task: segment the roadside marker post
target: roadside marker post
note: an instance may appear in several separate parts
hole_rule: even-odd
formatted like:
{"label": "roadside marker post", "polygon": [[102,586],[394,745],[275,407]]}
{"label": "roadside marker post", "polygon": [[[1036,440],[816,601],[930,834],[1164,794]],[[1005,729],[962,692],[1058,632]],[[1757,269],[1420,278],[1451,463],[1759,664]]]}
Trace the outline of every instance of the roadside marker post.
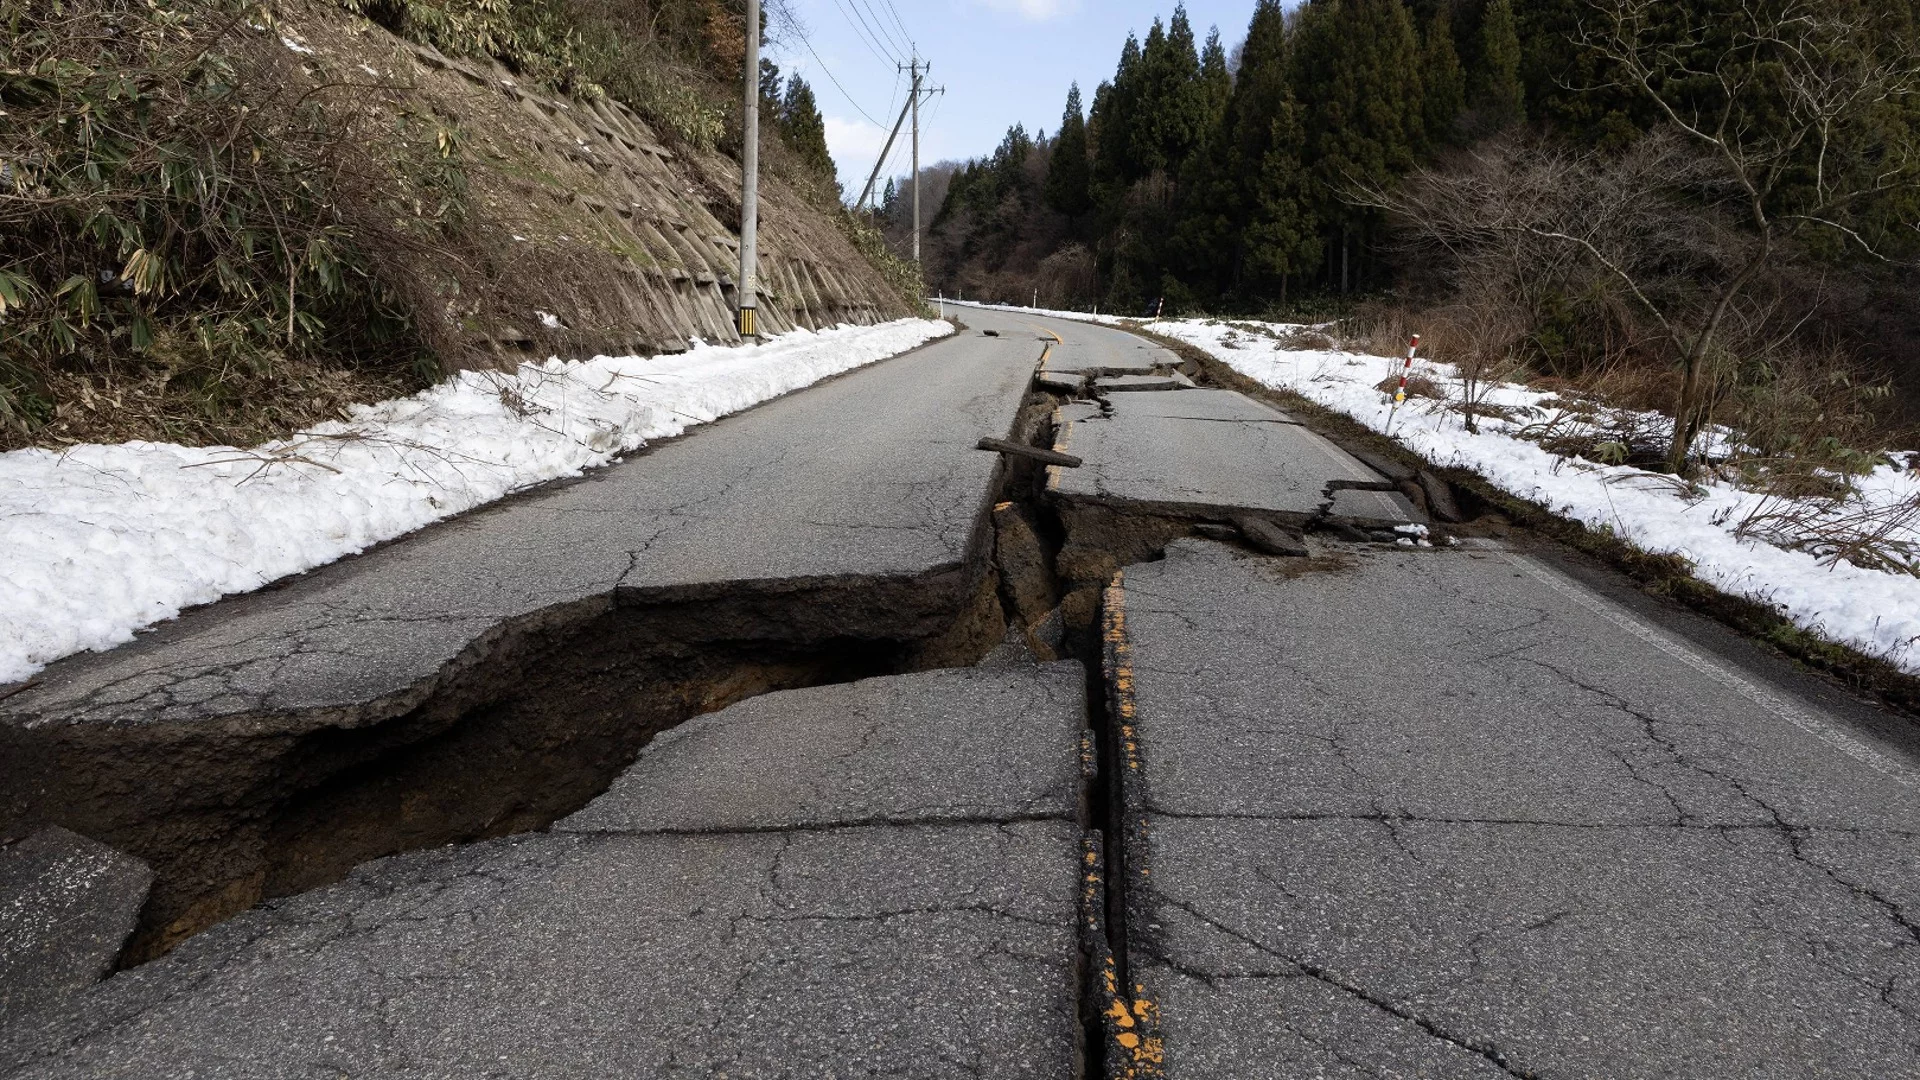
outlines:
{"label": "roadside marker post", "polygon": [[1416,333],[1412,336],[1390,411],[1385,433],[1389,435],[1398,409],[1406,398],[1406,390],[1411,369],[1420,341],[1420,335]]}

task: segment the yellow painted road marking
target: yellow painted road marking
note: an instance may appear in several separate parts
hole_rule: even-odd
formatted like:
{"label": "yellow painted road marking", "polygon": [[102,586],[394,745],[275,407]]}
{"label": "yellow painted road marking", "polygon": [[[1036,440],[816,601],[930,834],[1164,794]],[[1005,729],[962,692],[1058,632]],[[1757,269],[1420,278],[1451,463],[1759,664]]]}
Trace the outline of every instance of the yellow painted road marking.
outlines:
{"label": "yellow painted road marking", "polygon": [[[1158,1029],[1159,1009],[1143,984],[1134,983],[1132,997],[1122,997],[1110,960],[1103,976],[1110,1003],[1105,1012],[1115,1045],[1123,1052],[1117,1076],[1126,1080],[1156,1080],[1164,1076],[1164,1044]],[[1134,672],[1126,621],[1124,571],[1115,574],[1110,585],[1103,592],[1103,642],[1106,647],[1106,666],[1113,690],[1113,703],[1123,766],[1122,786],[1128,783],[1124,776],[1141,772],[1137,725]],[[1148,876],[1146,866],[1130,868],[1142,878]]]}

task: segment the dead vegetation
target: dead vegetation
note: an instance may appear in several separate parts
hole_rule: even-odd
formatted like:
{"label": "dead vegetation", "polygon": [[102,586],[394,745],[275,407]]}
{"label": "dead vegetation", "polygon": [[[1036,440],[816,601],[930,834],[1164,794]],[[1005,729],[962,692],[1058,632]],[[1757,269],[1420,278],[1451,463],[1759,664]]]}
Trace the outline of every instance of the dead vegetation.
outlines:
{"label": "dead vegetation", "polygon": [[[529,356],[677,352],[690,336],[728,341],[729,233],[737,228],[737,116],[729,79],[722,94],[711,50],[740,38],[740,15],[718,0],[181,0],[0,0],[0,348],[0,449],[134,438],[245,445],[336,417],[343,405],[403,395],[460,369],[512,367]],[[854,229],[835,227],[831,195],[776,138],[764,158],[762,258],[770,327],[827,325],[905,314],[913,280]]]}
{"label": "dead vegetation", "polygon": [[[443,229],[462,214],[464,189],[455,130],[424,117],[372,138],[353,115],[324,108],[332,87],[305,87],[298,53],[273,37],[264,8],[227,2],[158,7],[121,0],[0,0],[0,102],[8,115],[0,141],[0,448],[44,440],[141,435],[229,441],[328,415],[344,401],[418,384],[431,372],[426,341],[410,313],[427,303],[394,264],[435,257]],[[397,160],[378,160],[366,148],[375,141],[399,151]]]}

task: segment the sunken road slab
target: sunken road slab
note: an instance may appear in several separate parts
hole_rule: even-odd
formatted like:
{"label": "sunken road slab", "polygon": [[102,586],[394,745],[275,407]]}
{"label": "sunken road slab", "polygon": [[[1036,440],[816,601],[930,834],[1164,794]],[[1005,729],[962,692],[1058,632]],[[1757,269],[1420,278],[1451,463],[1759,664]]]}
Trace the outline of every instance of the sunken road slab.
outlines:
{"label": "sunken road slab", "polygon": [[605,797],[555,831],[399,856],[364,865],[343,883],[255,909],[194,939],[166,958],[116,976],[28,1027],[0,1031],[0,1077],[363,1077],[906,1077],[934,1080],[963,1075],[1056,1080],[1076,1073],[1080,1032],[1084,677],[1076,663],[1045,666],[938,672],[765,696],[706,717],[652,749]]}
{"label": "sunken road slab", "polygon": [[[1167,392],[1113,394],[1101,415],[1062,410],[1056,417],[1055,450],[1079,456],[1084,464],[1078,469],[1049,469],[1049,490],[1062,498],[1135,505],[1148,511],[1195,517],[1219,517],[1237,511],[1259,511],[1301,524],[1323,515],[1334,503],[1328,484],[1337,481],[1376,483],[1379,478],[1354,458],[1281,412],[1238,393],[1222,390],[1186,389]],[[1338,509],[1342,517],[1361,522],[1392,525],[1420,520],[1403,496],[1388,492],[1342,491]]]}
{"label": "sunken road slab", "polygon": [[1920,797],[1912,753],[1719,665],[1536,562],[1502,553],[1361,549],[1318,564],[1244,556],[1217,544],[1177,541],[1162,562],[1127,567],[1119,594],[1139,768],[1126,774],[1131,972],[1158,999],[1169,1078],[1243,1077],[1251,1060],[1268,1076],[1912,1076],[1920,1028]]}
{"label": "sunken road slab", "polygon": [[1082,784],[1081,737],[1087,727],[1084,668],[1064,661],[1028,669],[952,669],[760,696],[689,722],[658,737],[608,792],[555,828],[573,832],[722,831],[873,822],[920,822],[1079,817]]}
{"label": "sunken road slab", "polygon": [[1151,374],[1159,370],[1178,366],[1180,359],[1167,349],[1125,331],[1090,323],[1068,323],[1061,320],[1047,320],[1047,325],[1059,328],[1058,341],[1050,330],[1043,339],[1054,344],[1042,369],[1049,373],[1090,376],[1106,375]]}
{"label": "sunken road slab", "polygon": [[1095,392],[1155,391],[1195,388],[1194,382],[1177,371],[1164,375],[1126,375],[1103,377],[1094,381]]}

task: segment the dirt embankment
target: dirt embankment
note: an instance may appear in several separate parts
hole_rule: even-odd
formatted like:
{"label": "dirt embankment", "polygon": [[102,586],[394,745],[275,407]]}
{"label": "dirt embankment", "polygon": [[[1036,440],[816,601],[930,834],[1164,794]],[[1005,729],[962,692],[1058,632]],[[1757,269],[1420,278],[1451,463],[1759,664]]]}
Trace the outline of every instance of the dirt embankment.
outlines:
{"label": "dirt embankment", "polygon": [[[344,404],[404,394],[460,369],[512,366],[533,358],[681,352],[691,338],[734,343],[741,172],[735,135],[691,141],[601,92],[571,97],[497,62],[452,56],[347,10],[341,0],[285,0],[235,16],[215,3],[157,15],[99,0],[93,21],[45,16],[0,51],[0,100],[20,121],[0,151],[30,195],[0,217],[23,247],[0,240],[0,449],[136,438],[243,445],[336,415]],[[910,314],[914,301],[859,248],[823,187],[770,132],[762,169],[759,254],[761,332],[880,321]],[[62,101],[100,98],[102,142],[71,139],[58,115]],[[715,126],[740,107],[709,86],[698,91]]]}

